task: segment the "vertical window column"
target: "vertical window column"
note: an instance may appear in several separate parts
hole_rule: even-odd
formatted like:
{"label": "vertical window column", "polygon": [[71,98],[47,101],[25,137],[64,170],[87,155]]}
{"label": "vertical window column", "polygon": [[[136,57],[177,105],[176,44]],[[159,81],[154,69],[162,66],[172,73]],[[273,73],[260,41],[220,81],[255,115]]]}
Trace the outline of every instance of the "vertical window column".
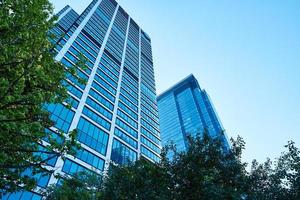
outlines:
{"label": "vertical window column", "polygon": [[111,158],[113,141],[113,137],[115,128],[117,112],[118,106],[117,105],[120,97],[121,83],[123,76],[124,67],[125,57],[126,48],[128,41],[128,36],[130,21],[130,17],[128,17],[128,19],[126,31],[126,36],[125,38],[123,50],[122,57],[120,72],[117,89],[115,101],[115,105],[113,113],[113,118],[111,123],[112,125],[110,132],[108,144],[107,155],[106,160],[106,164],[105,168],[108,169],[109,165],[109,162]]}

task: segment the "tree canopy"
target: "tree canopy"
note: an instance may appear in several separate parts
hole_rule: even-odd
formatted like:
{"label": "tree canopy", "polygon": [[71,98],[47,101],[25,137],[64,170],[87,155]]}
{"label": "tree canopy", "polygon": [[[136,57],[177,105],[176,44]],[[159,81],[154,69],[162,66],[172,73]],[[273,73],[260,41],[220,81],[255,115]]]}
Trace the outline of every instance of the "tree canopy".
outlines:
{"label": "tree canopy", "polygon": [[[168,146],[163,150],[161,163],[153,163],[143,158],[134,163],[127,165],[116,165],[112,164],[108,173],[102,177],[104,177],[100,185],[96,186],[97,190],[90,191],[90,195],[100,200],[127,200],[131,199],[140,200],[206,200],[221,199],[236,200],[294,200],[299,199],[299,164],[300,152],[293,142],[290,142],[286,145],[287,151],[282,153],[279,158],[272,162],[268,159],[265,163],[261,164],[254,160],[249,172],[246,170],[247,164],[241,161],[242,152],[245,147],[245,143],[240,137],[232,141],[231,149],[228,151],[224,151],[221,142],[204,134],[203,137],[191,138],[189,142],[189,149],[185,152],[178,152],[172,145]],[[54,189],[60,191],[61,194],[70,195],[70,199],[79,200],[80,194],[77,198],[67,191],[78,191],[77,186],[69,183],[67,188],[61,187]],[[74,178],[64,180],[66,183],[71,182]],[[172,158],[167,155],[171,151]],[[88,185],[86,178],[83,182]],[[81,180],[76,177],[76,181]],[[83,194],[89,190],[84,190]],[[51,199],[57,199],[52,196]]]}
{"label": "tree canopy", "polygon": [[57,185],[50,186],[45,192],[44,195],[46,196],[46,200],[95,200],[100,198],[100,192],[101,188],[102,178],[101,176],[91,172],[78,172],[80,173],[74,175],[72,178],[68,177],[64,177],[64,181],[62,181]]}
{"label": "tree canopy", "polygon": [[[48,0],[0,0],[0,127],[1,131],[0,138],[0,193],[13,192],[22,189],[33,189],[36,185],[36,180],[32,175],[43,172],[47,172],[46,168],[51,160],[69,151],[74,144],[75,131],[71,133],[67,139],[60,130],[55,135],[46,133],[45,129],[54,125],[49,116],[49,112],[45,110],[45,105],[52,103],[61,103],[66,100],[67,96],[66,88],[62,86],[61,82],[65,77],[64,67],[53,59],[54,54],[52,50],[53,46],[49,41],[49,31],[54,25],[53,9]],[[44,140],[48,142],[48,145],[41,141]],[[60,138],[59,142],[56,138]]]}

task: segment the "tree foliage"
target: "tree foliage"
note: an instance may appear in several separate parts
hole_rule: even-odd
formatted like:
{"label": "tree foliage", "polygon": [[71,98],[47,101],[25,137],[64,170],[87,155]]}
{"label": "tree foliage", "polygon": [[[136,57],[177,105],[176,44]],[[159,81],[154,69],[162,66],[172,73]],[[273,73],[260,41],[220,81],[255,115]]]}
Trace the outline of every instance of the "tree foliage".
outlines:
{"label": "tree foliage", "polygon": [[[108,174],[105,175],[102,183],[98,186],[97,195],[93,195],[96,191],[90,192],[90,195],[100,200],[177,200],[217,200],[221,199],[228,200],[294,200],[299,199],[299,174],[300,152],[293,142],[289,142],[286,146],[287,152],[282,153],[280,157],[272,162],[268,159],[265,163],[259,164],[255,159],[252,163],[250,171],[246,171],[247,164],[241,161],[242,152],[245,147],[245,143],[240,137],[232,141],[231,149],[228,151],[224,151],[221,142],[205,134],[201,137],[191,138],[189,141],[189,149],[185,152],[178,152],[173,145],[167,146],[162,153],[162,159],[160,163],[153,163],[145,159],[138,160],[137,162],[121,166],[112,164]],[[69,188],[60,188],[60,193],[68,195],[68,191],[78,191],[71,184]],[[81,195],[85,194],[88,190],[83,190]],[[81,198],[72,198],[76,200]]]}
{"label": "tree foliage", "polygon": [[285,147],[287,148],[288,152],[283,152],[279,158],[273,163],[268,159],[265,163],[259,164],[255,159],[252,163],[251,169],[248,175],[248,186],[247,199],[251,199],[260,200],[264,199],[281,200],[295,200],[300,199],[300,153],[299,149],[295,146],[294,142],[290,141]]}
{"label": "tree foliage", "polygon": [[162,163],[153,163],[149,161],[142,158],[142,159],[135,162],[126,166],[119,166],[111,165],[111,168],[107,176],[105,176],[102,189],[102,194],[100,199],[110,200],[114,199],[127,200],[135,199],[140,200],[151,200],[155,199],[164,200],[170,199],[171,194],[170,185],[170,175],[167,170]]}
{"label": "tree foliage", "polygon": [[78,172],[80,173],[76,174],[72,177],[64,177],[64,181],[61,182],[61,184],[55,185],[49,187],[44,194],[46,196],[46,200],[94,200],[99,199],[101,194],[100,192],[101,188],[102,178],[101,176],[94,173],[88,172]]}
{"label": "tree foliage", "polygon": [[[0,191],[3,193],[16,191],[22,189],[31,189],[36,186],[36,181],[29,175],[23,172],[29,168],[32,175],[46,171],[47,162],[52,159],[69,151],[74,144],[75,130],[67,140],[62,132],[57,133],[63,142],[61,143],[45,133],[45,128],[51,127],[53,123],[49,118],[49,113],[44,109],[44,105],[50,103],[61,103],[66,99],[67,95],[66,89],[60,84],[65,77],[64,68],[60,63],[54,61],[52,50],[53,46],[49,41],[49,31],[54,25],[55,17],[52,16],[52,6],[48,0],[0,0],[0,127],[1,131],[0,138]],[[47,139],[50,144],[41,149],[42,139]]]}
{"label": "tree foliage", "polygon": [[165,163],[171,176],[172,183],[170,187],[172,190],[172,199],[188,199],[192,200],[221,199],[238,199],[245,190],[245,168],[246,164],[241,161],[241,153],[244,147],[244,143],[242,139],[238,137],[237,141],[233,141],[232,149],[228,151],[224,151],[221,141],[216,138],[211,138],[208,134],[204,133],[202,137],[190,138],[189,143],[189,149],[185,152],[178,152],[175,150],[173,158]]}
{"label": "tree foliage", "polygon": [[[204,199],[236,199],[246,192],[245,179],[245,164],[240,161],[241,150],[244,148],[244,143],[241,138],[234,142],[233,148],[229,151],[224,152],[221,142],[217,139],[213,139],[206,134],[202,137],[192,138],[188,141],[190,147],[187,152],[179,152],[171,145],[165,148],[162,153],[162,161],[159,163],[153,163],[143,158],[135,162],[128,165],[116,165],[112,164],[108,173],[104,177],[103,182],[99,191],[98,199],[105,200],[127,200],[131,199],[142,200],[164,200],[195,199],[199,200]],[[169,152],[173,152],[170,160]]]}

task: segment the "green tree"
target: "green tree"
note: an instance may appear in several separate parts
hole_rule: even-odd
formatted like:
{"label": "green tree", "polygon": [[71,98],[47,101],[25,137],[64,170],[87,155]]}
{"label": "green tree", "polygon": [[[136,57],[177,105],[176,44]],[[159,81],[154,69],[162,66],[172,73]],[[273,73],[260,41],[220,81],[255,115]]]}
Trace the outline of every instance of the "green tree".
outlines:
{"label": "green tree", "polygon": [[64,177],[64,181],[62,181],[60,185],[54,185],[50,186],[44,194],[46,196],[46,200],[95,200],[99,198],[101,194],[101,189],[102,177],[92,172],[78,172],[80,173],[76,174],[72,177]]}
{"label": "green tree", "polygon": [[[0,0],[0,128],[1,132],[0,137],[0,191],[3,193],[16,191],[22,189],[32,189],[36,184],[36,180],[24,172],[29,169],[32,175],[46,171],[47,162],[57,156],[63,155],[71,150],[75,143],[75,136],[76,132],[74,131],[66,138],[62,132],[56,133],[62,142],[58,142],[55,138],[45,132],[45,128],[51,127],[53,123],[49,118],[49,113],[45,110],[43,106],[50,103],[60,103],[66,100],[67,96],[66,89],[61,84],[65,77],[64,67],[53,59],[54,54],[51,51],[53,47],[49,41],[49,30],[54,27],[55,18],[52,13],[52,6],[48,0]],[[46,138],[51,145],[41,148],[42,140]]]}
{"label": "green tree", "polygon": [[263,200],[264,199],[279,199],[275,197],[274,198],[274,194],[279,194],[280,188],[278,184],[274,184],[277,177],[273,175],[274,171],[272,168],[272,163],[270,159],[268,159],[265,163],[261,164],[260,164],[255,160],[253,160],[251,167],[251,169],[248,175],[248,186],[247,199]]}
{"label": "green tree", "polygon": [[[95,198],[99,200],[190,200],[217,200],[221,199],[228,200],[295,200],[299,199],[299,180],[300,152],[293,142],[289,142],[286,146],[288,152],[283,152],[279,158],[272,162],[268,159],[265,163],[259,164],[255,159],[252,163],[251,170],[246,172],[246,163],[241,161],[242,152],[245,147],[245,143],[239,136],[236,140],[232,140],[232,144],[230,150],[223,150],[221,140],[204,135],[203,136],[189,139],[189,149],[185,152],[178,152],[174,145],[170,145],[163,149],[161,163],[153,163],[143,158],[133,163],[126,165],[111,165],[109,172],[104,177],[103,182],[96,185],[85,179],[76,179],[84,182],[74,184],[66,183],[67,187],[53,188],[54,192],[48,194],[59,194],[58,197],[68,197],[72,200],[72,192],[75,191],[76,196],[88,199]],[[58,198],[50,195],[47,199],[60,199]],[[87,188],[98,188],[93,191]]]}
{"label": "green tree", "polygon": [[285,147],[286,147],[288,151],[282,153],[280,157],[273,162],[271,162],[269,158],[265,163],[259,164],[255,159],[252,163],[251,169],[248,176],[248,186],[247,199],[260,200],[270,199],[271,200],[293,200],[300,199],[300,153],[299,149],[295,146],[294,142],[290,141]]}
{"label": "green tree", "polygon": [[286,199],[294,200],[299,199],[300,199],[300,152],[299,148],[296,147],[294,142],[293,141],[289,141],[287,145],[285,146],[288,150],[289,151],[283,153],[279,158],[276,165],[275,172],[276,176],[281,180],[281,184],[282,188],[287,192],[284,192]]}
{"label": "green tree", "polygon": [[169,186],[170,175],[169,175],[164,167],[161,163],[153,163],[149,161],[144,159],[140,159],[134,163],[128,165],[122,166],[118,166],[112,165],[109,173],[104,179],[101,199],[106,200],[130,200],[134,199],[139,200],[166,200],[170,199],[171,193]]}
{"label": "green tree", "polygon": [[202,137],[190,138],[189,143],[189,149],[185,152],[179,152],[171,145],[164,149],[162,155],[162,161],[159,163],[153,163],[142,159],[128,166],[113,166],[111,172],[105,180],[102,191],[103,195],[101,199],[109,199],[114,200],[121,199],[146,199],[158,200],[169,199],[179,200],[186,199],[208,200],[215,199],[241,199],[246,190],[246,173],[245,168],[246,164],[241,161],[241,154],[245,144],[241,138],[233,142],[232,150],[224,151],[220,140],[211,138],[206,133]]}
{"label": "green tree", "polygon": [[168,164],[168,173],[172,175],[171,178],[172,182],[171,186],[173,194],[172,199],[206,200],[219,199],[241,199],[245,191],[245,187],[246,173],[245,168],[246,164],[241,161],[241,154],[244,147],[244,141],[239,137],[236,142],[232,140],[233,144],[231,149],[229,151],[222,148],[222,144],[220,140],[216,138],[211,138],[208,134],[204,133],[202,137],[198,136],[195,138],[190,138],[188,152],[175,152],[172,159]]}

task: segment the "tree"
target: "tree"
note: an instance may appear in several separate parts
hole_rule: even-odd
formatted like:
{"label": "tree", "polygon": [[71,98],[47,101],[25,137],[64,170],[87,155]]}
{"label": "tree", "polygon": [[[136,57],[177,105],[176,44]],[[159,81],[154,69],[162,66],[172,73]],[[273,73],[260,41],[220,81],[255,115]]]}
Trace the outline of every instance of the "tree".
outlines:
{"label": "tree", "polygon": [[44,194],[46,196],[46,200],[95,200],[99,198],[101,194],[100,192],[101,190],[102,177],[92,172],[82,171],[72,177],[64,177],[64,180],[60,183],[62,184],[54,185],[50,186]]}
{"label": "tree", "polygon": [[[206,200],[207,199],[241,199],[246,190],[246,178],[245,163],[241,162],[241,154],[245,144],[241,138],[233,142],[232,148],[229,152],[223,150],[221,141],[213,138],[204,133],[203,137],[189,138],[189,149],[185,152],[178,152],[173,145],[167,146],[162,153],[162,161],[159,163],[155,163],[142,159],[128,166],[112,166],[111,171],[106,179],[104,179],[102,191],[103,196],[99,199],[107,199],[114,200],[119,199],[123,200],[132,199],[146,199],[156,200],[171,199],[175,200],[188,199]],[[170,151],[173,159],[169,159]]]}
{"label": "tree", "polygon": [[190,138],[188,152],[175,152],[172,160],[167,163],[169,170],[168,170],[171,175],[172,182],[171,186],[173,194],[173,199],[187,199],[191,200],[195,199],[199,200],[214,199],[240,199],[244,193],[245,189],[245,184],[246,173],[245,168],[246,164],[241,162],[241,153],[244,148],[244,143],[242,139],[238,137],[237,141],[233,141],[232,149],[228,151],[224,151],[221,141],[217,138],[211,138],[208,134],[204,133],[202,137],[198,136],[195,138]]}
{"label": "tree", "polygon": [[300,199],[300,150],[296,147],[294,142],[293,141],[289,141],[287,145],[285,146],[288,150],[289,151],[283,153],[279,158],[275,169],[275,174],[281,181],[282,190],[284,190],[287,192],[284,192],[286,199],[294,200],[299,199]]}
{"label": "tree", "polygon": [[170,176],[167,172],[165,168],[159,163],[153,163],[143,158],[133,163],[123,166],[118,166],[111,164],[110,171],[108,175],[104,178],[101,198],[99,199],[106,200],[130,200],[134,199],[139,200],[168,200],[171,195],[169,185]]}
{"label": "tree", "polygon": [[[56,18],[52,16],[52,6],[48,0],[1,0],[0,3],[0,113],[0,127],[1,131],[0,138],[0,193],[13,192],[21,189],[25,189],[29,190],[35,187],[36,181],[32,175],[39,173],[47,172],[46,167],[51,159],[69,152],[75,144],[75,137],[76,131],[72,131],[67,139],[61,131],[56,134],[52,135],[46,133],[45,129],[55,124],[50,120],[49,114],[45,109],[45,105],[52,103],[61,103],[67,99],[67,91],[61,84],[65,77],[64,67],[53,59],[52,45],[49,41],[49,30],[54,27],[54,22]],[[42,146],[42,139],[47,140],[50,145]],[[57,137],[63,142],[58,143]],[[24,172],[30,170],[30,174]]]}
{"label": "tree", "polygon": [[[143,158],[133,163],[126,165],[117,165],[111,164],[110,169],[104,177],[103,181],[98,185],[90,184],[90,181],[84,180],[80,183],[70,184],[66,179],[68,187],[60,187],[58,192],[50,192],[50,194],[57,193],[62,197],[72,197],[73,192],[79,197],[85,196],[88,199],[95,197],[99,200],[198,200],[217,200],[221,199],[230,200],[295,200],[299,199],[300,187],[299,188],[300,156],[300,152],[293,142],[289,142],[285,147],[289,150],[281,154],[279,158],[272,162],[268,158],[265,163],[259,164],[255,159],[252,163],[251,170],[246,172],[246,163],[241,161],[242,152],[245,147],[244,141],[239,137],[235,140],[231,140],[232,144],[230,150],[223,150],[221,141],[216,138],[212,138],[205,133],[204,135],[189,139],[189,149],[185,152],[178,152],[175,146],[171,145],[164,148],[161,155],[161,162],[157,163],[153,163]],[[47,199],[59,199],[50,195]],[[90,188],[97,188],[97,190],[87,190]],[[55,186],[52,190],[56,191]]]}
{"label": "tree", "polygon": [[262,200],[266,199],[279,200],[293,200],[300,199],[300,153],[299,149],[295,146],[294,142],[290,141],[285,147],[289,150],[287,152],[283,152],[280,157],[273,162],[271,162],[269,158],[265,163],[259,164],[255,159],[252,163],[251,170],[248,176],[248,186],[247,199]]}

